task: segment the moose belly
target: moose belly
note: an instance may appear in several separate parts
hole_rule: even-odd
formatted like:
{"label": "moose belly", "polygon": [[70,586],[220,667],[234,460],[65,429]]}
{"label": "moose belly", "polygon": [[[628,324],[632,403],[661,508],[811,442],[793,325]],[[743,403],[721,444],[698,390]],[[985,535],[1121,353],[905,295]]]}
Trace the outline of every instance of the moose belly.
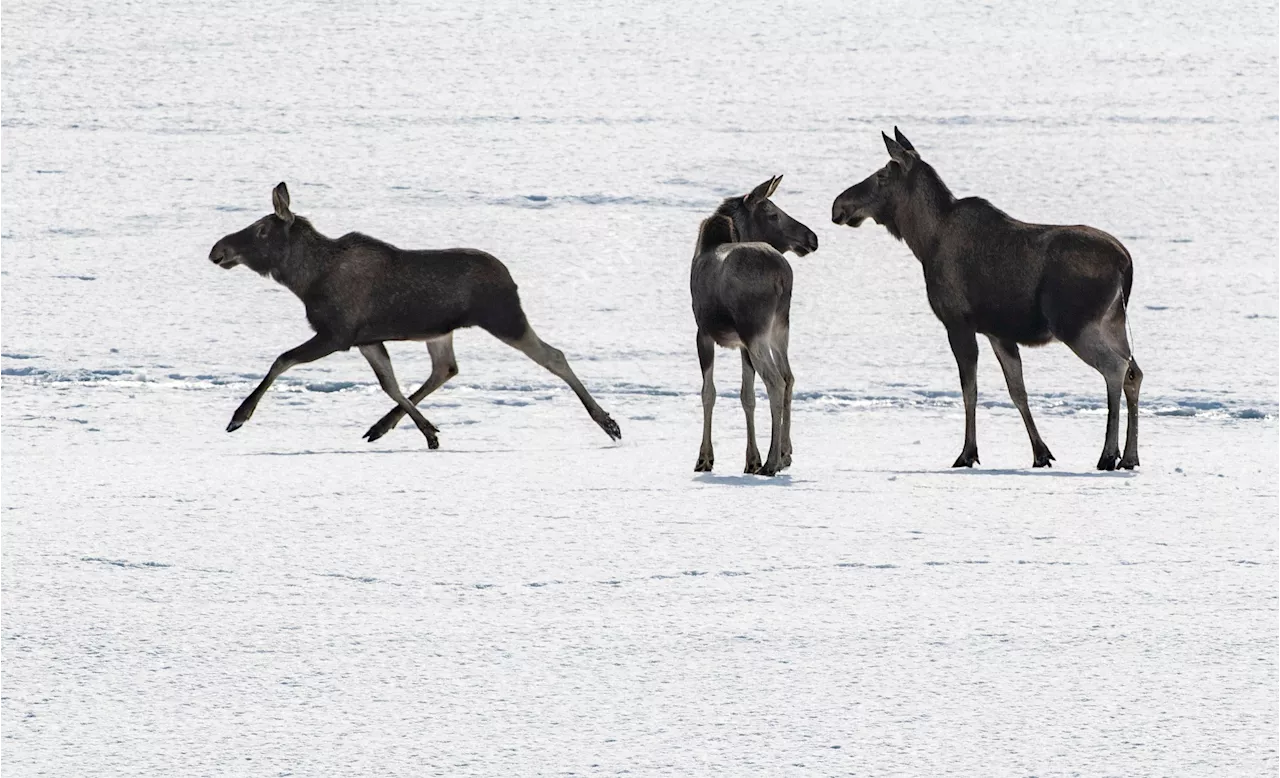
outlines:
{"label": "moose belly", "polygon": [[365,323],[360,329],[357,336],[357,342],[404,341],[430,341],[442,337],[457,328],[471,325],[462,316],[448,317],[433,315],[429,312],[414,312],[414,314],[398,316],[381,316]]}
{"label": "moose belly", "polygon": [[974,313],[974,327],[979,333],[1013,341],[1027,345],[1038,345],[1046,343],[1054,339],[1049,324],[1041,311],[1033,307],[1029,308],[1018,307],[989,309]]}
{"label": "moose belly", "polygon": [[730,330],[728,331],[716,332],[712,334],[713,340],[720,346],[725,348],[736,349],[744,347],[742,341],[739,335],[736,331]]}

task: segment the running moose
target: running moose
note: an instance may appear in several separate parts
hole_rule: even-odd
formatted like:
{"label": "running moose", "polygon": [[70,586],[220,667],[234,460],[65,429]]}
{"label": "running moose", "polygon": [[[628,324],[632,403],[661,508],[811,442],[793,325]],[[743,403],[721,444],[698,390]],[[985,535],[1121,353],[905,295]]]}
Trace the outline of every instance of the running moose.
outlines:
{"label": "running moose", "polygon": [[[232,433],[248,421],[271,384],[288,369],[355,346],[365,356],[384,391],[397,405],[364,434],[370,443],[389,432],[406,413],[426,438],[430,449],[438,448],[437,430],[415,406],[457,373],[451,334],[456,328],[479,326],[559,377],[572,388],[594,421],[614,440],[622,437],[618,426],[590,395],[569,366],[562,352],[542,341],[527,322],[514,283],[506,267],[492,255],[473,249],[408,251],[355,232],[333,240],[319,233],[308,220],[291,212],[287,187],[282,181],[272,192],[274,212],[216,242],[208,258],[227,270],[241,264],[284,285],[302,300],[315,337],[277,357],[264,379],[235,412],[226,430]],[[432,372],[426,383],[407,398],[400,392],[384,341],[416,340],[425,342],[432,359]]]}

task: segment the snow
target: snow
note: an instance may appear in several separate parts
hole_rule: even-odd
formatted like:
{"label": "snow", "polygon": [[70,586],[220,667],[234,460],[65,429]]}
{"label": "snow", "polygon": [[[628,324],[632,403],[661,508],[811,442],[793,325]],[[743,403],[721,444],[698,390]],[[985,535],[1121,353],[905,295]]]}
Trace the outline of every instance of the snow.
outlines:
{"label": "snow", "polygon": [[[400,7],[4,3],[1,382],[3,419],[3,760],[12,775],[596,775],[1264,775],[1277,773],[1277,311],[1277,9],[1247,2],[1140,12],[1100,3],[975,6],[799,4],[769,11],[716,2],[694,8],[601,1],[586,5]],[[1141,466],[1135,473],[1094,473],[1106,421],[1101,379],[1060,345],[1023,352],[1033,410],[1058,467],[1032,471],[1030,447],[988,348],[979,367],[979,469],[950,471],[964,428],[954,365],[910,251],[872,224],[855,231],[829,223],[831,199],[885,162],[879,132],[898,125],[959,195],[981,194],[1021,219],[1095,225],[1123,239],[1137,262],[1131,321],[1144,373]],[[221,430],[275,356],[309,337],[295,297],[247,270],[221,271],[206,259],[213,241],[267,213],[276,181],[288,180],[295,209],[332,237],[356,229],[407,247],[478,246],[508,263],[538,334],[561,350],[625,435],[611,444],[559,380],[480,331],[457,335],[460,374],[422,406],[442,433],[435,453],[408,422],[372,445],[359,437],[391,405],[356,352],[288,372],[235,435]],[[819,234],[819,252],[794,261],[795,466],[775,480],[740,474],[745,444],[736,354],[719,351],[715,473],[694,475],[702,412],[686,277],[698,222],[719,201],[782,172],[776,203]],[[391,344],[397,375],[406,387],[425,381],[430,362],[421,344]]]}

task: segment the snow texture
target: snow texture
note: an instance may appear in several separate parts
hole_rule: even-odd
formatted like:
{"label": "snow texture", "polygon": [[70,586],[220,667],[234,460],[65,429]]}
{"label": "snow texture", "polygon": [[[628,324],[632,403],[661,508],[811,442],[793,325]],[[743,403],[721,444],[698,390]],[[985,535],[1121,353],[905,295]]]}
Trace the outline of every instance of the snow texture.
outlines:
{"label": "snow texture", "polygon": [[[3,4],[3,334],[3,741],[6,775],[995,775],[1275,775],[1277,771],[1277,14],[1275,4],[935,3],[462,3],[425,4],[49,3],[14,0]],[[1119,236],[1136,258],[1131,324],[1144,372],[1141,469],[1096,474],[1105,418],[1102,379],[1059,344],[1023,352],[1033,410],[1058,467],[1039,471],[989,348],[979,366],[981,468],[952,472],[964,427],[954,364],[909,250],[871,223],[855,231],[829,223],[832,198],[886,161],[879,133],[897,124],[960,196],[978,194],[1026,221],[1091,224]],[[405,247],[476,246],[508,263],[538,334],[561,349],[625,436],[611,444],[559,380],[480,331],[457,336],[460,375],[422,406],[442,434],[435,453],[408,422],[372,445],[360,435],[391,406],[357,352],[288,372],[239,432],[222,429],[276,355],[310,337],[298,301],[245,268],[224,272],[206,259],[213,241],[269,212],[271,187],[288,181],[295,209],[331,237],[356,229]],[[795,466],[775,480],[740,475],[745,441],[735,353],[719,352],[715,473],[694,475],[702,415],[687,274],[698,222],[719,202],[781,172],[776,203],[819,234],[819,252],[794,262]],[[417,386],[431,369],[421,344],[390,346],[401,383]]]}

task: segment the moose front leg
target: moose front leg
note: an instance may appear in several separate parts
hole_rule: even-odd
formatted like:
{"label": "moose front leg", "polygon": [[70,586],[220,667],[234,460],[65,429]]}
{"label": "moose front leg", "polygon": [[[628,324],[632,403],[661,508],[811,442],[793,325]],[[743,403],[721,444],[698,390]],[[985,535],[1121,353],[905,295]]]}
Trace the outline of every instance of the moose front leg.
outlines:
{"label": "moose front leg", "polygon": [[1054,457],[1040,436],[1030,411],[1023,375],[1020,353],[1017,341],[988,336],[993,349],[1004,373],[1011,399],[1023,419],[1033,450],[1033,467],[1051,467]]}
{"label": "moose front leg", "polygon": [[971,330],[948,329],[948,333],[950,344],[958,366],[965,409],[965,434],[964,447],[961,454],[954,463],[952,467],[970,467],[979,462],[976,438],[976,409],[977,391],[976,380],[978,353],[975,333]]}
{"label": "moose front leg", "polygon": [[[415,406],[458,374],[458,368],[452,345],[453,335],[450,333],[440,339],[427,342],[427,348],[432,360],[432,371],[426,383],[407,398]],[[405,414],[404,410],[398,405],[388,412],[362,436],[370,442],[374,442],[393,429]]]}
{"label": "moose front leg", "polygon": [[317,334],[307,342],[282,354],[275,360],[268,373],[259,385],[238,407],[226,429],[227,432],[233,432],[245,424],[252,416],[258,403],[275,380],[286,371],[295,365],[316,361],[345,347],[330,337]]}
{"label": "moose front leg", "polygon": [[426,438],[430,449],[437,449],[439,445],[437,434],[439,430],[425,418],[417,408],[402,393],[396,380],[390,359],[383,343],[379,342],[360,346],[361,353],[365,356],[377,378],[381,387],[413,421]]}

